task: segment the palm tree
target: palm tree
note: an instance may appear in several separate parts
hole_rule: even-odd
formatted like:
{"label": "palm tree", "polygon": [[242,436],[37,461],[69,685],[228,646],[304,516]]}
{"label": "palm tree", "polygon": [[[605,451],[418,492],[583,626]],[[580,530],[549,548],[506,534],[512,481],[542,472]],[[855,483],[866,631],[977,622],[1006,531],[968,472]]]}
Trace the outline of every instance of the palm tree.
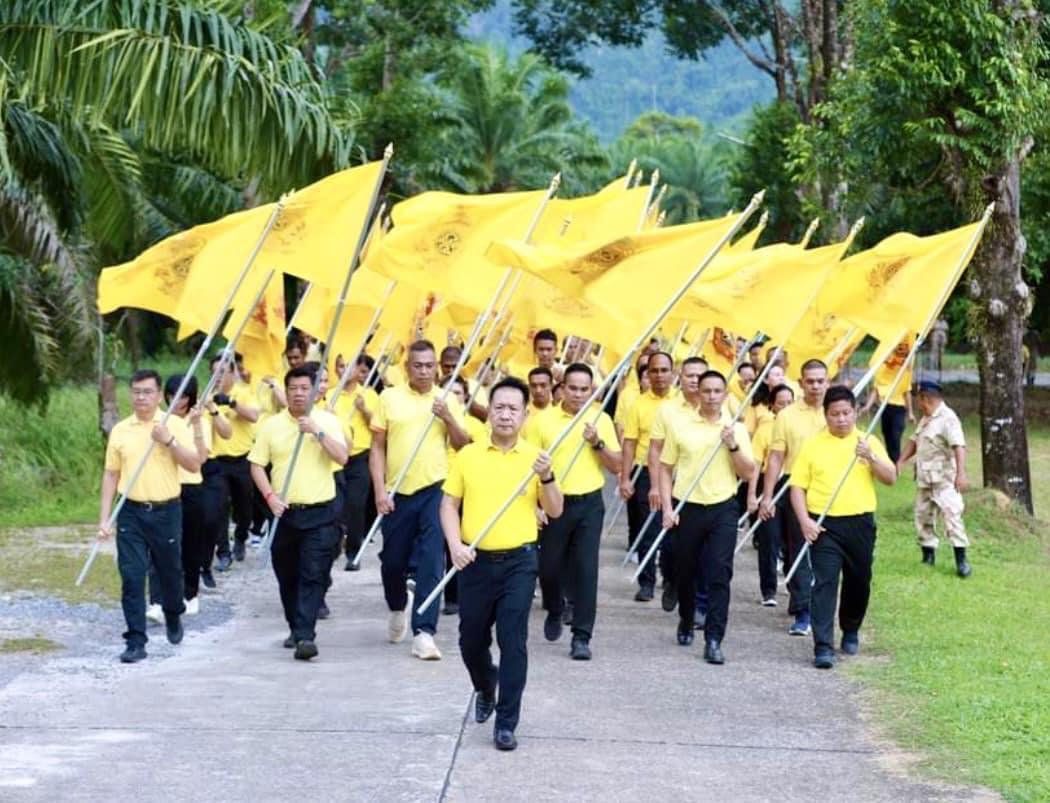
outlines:
{"label": "palm tree", "polygon": [[93,279],[100,264],[122,260],[178,229],[241,206],[238,189],[249,185],[262,198],[305,183],[348,162],[349,139],[329,112],[322,87],[299,51],[224,13],[234,7],[226,0],[191,3],[174,0],[93,0],[81,3],[64,0],[7,0],[0,4],[0,340],[24,356],[18,374],[38,376],[29,384],[0,369],[0,388],[27,400],[39,397],[49,380],[68,374],[93,340],[97,325],[93,310]]}
{"label": "palm tree", "polygon": [[[504,50],[481,46],[468,46],[459,59],[451,59],[448,67],[435,77],[435,89],[440,99],[441,149],[445,153],[440,163],[432,166],[423,179],[445,184],[460,192],[479,193],[501,192],[546,185],[552,174],[573,165],[581,169],[604,164],[604,157],[595,137],[584,126],[575,121],[568,100],[568,81],[533,54],[524,54],[513,61]],[[574,190],[572,170],[566,173],[568,191]]]}

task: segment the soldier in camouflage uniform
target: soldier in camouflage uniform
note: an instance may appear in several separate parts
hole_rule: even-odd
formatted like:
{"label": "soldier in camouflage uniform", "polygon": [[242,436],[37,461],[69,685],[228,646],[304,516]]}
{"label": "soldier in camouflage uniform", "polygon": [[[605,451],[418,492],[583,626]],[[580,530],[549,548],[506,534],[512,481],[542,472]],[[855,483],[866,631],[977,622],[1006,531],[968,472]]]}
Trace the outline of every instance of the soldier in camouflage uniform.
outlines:
{"label": "soldier in camouflage uniform", "polygon": [[922,553],[922,563],[934,565],[938,539],[936,524],[938,516],[943,520],[945,532],[954,549],[957,571],[959,577],[968,577],[972,571],[966,556],[968,541],[963,520],[964,504],[962,494],[967,485],[965,469],[965,438],[959,418],[944,402],[941,386],[937,382],[923,381],[918,384],[918,405],[924,414],[914,434],[905,446],[898,462],[898,472],[909,458],[915,455],[917,494],[915,505],[915,522]]}

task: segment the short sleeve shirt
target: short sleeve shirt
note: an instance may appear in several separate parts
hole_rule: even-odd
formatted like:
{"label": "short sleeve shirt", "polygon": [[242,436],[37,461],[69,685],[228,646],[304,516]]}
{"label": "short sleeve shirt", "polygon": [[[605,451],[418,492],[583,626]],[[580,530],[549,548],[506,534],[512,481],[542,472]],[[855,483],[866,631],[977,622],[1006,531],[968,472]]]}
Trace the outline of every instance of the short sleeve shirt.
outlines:
{"label": "short sleeve shirt", "polygon": [[[805,442],[795,462],[790,479],[790,485],[806,491],[807,510],[817,515],[823,512],[842,476],[853,459],[861,434],[855,429],[846,437],[837,437],[826,429]],[[847,516],[875,512],[877,504],[874,475],[867,461],[858,459],[853,465],[846,480],[827,513],[832,516]],[[880,462],[889,462],[885,447],[877,438],[871,437],[867,442]]]}
{"label": "short sleeve shirt", "polygon": [[784,453],[783,474],[790,474],[794,463],[805,441],[812,437],[826,428],[826,422],[822,406],[810,407],[801,398],[780,412],[776,417],[768,451],[778,451]]}
{"label": "short sleeve shirt", "polygon": [[[159,409],[150,421],[141,421],[134,414],[118,422],[110,433],[105,454],[105,470],[119,472],[118,492],[137,502],[163,502],[178,498],[181,493],[178,465],[171,450],[162,444],[155,444],[151,450],[152,430],[163,419],[163,414]],[[174,415],[166,421],[166,426],[179,445],[193,449],[192,433],[184,420]],[[148,450],[149,456],[133,487],[128,487],[132,474]]]}
{"label": "short sleeve shirt", "polygon": [[916,474],[918,487],[933,487],[941,484],[954,482],[957,469],[954,448],[965,446],[965,437],[961,423],[956,413],[942,401],[932,414],[921,419],[912,438],[916,445]]}
{"label": "short sleeve shirt", "polygon": [[679,397],[680,391],[673,389],[665,396],[661,397],[649,390],[636,397],[634,402],[626,414],[623,425],[623,438],[637,441],[634,460],[635,465],[645,465],[650,443],[652,426],[658,410],[664,404]]}
{"label": "short sleeve shirt", "polygon": [[[662,464],[678,467],[673,489],[674,498],[707,505],[723,502],[735,496],[738,480],[730,453],[721,440],[721,432],[732,420],[723,413],[717,422],[708,422],[695,408],[677,411],[674,427],[667,429],[660,458]],[[735,440],[743,455],[750,458],[752,454],[750,439],[743,424],[737,422],[733,427]],[[698,484],[693,484],[710,455],[717,448],[716,455]]]}
{"label": "short sleeve shirt", "polygon": [[[553,464],[553,471],[563,492],[570,495],[586,494],[601,489],[605,481],[605,472],[597,452],[583,440],[583,432],[586,424],[594,420],[594,414],[589,411],[575,425],[551,456]],[[574,417],[559,404],[549,408],[536,418],[528,433],[529,441],[540,449],[547,451],[559,435],[569,424]],[[598,437],[611,448],[615,448],[617,443],[615,428],[610,417],[602,411],[596,424]],[[566,469],[582,442],[584,446],[568,474]]]}
{"label": "short sleeve shirt", "polygon": [[[219,405],[220,415],[224,416],[231,425],[231,436],[227,439],[221,438],[214,440],[211,455],[215,457],[237,457],[247,454],[252,446],[255,427],[255,423],[242,418],[232,406]],[[257,404],[256,395],[247,384],[238,382],[234,385],[229,394],[230,399],[238,404],[253,407]]]}
{"label": "short sleeve shirt", "polygon": [[[341,466],[329,456],[315,436],[305,434],[285,500],[289,504],[318,504],[332,500],[335,495],[335,483],[333,475]],[[255,442],[248,456],[249,462],[262,466],[271,465],[271,484],[277,492],[283,491],[288,474],[295,445],[300,433],[297,420],[286,410],[271,417],[259,428]],[[327,438],[332,438],[345,445],[345,439],[339,421],[332,413],[319,409],[312,409],[310,416]]]}

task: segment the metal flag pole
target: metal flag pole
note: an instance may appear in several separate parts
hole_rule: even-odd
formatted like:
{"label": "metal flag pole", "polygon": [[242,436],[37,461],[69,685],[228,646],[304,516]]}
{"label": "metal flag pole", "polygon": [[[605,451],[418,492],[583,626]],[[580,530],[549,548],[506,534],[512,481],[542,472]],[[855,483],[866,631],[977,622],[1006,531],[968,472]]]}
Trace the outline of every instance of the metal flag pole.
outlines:
{"label": "metal flag pole", "polygon": [[389,299],[397,284],[396,280],[390,280],[381,302],[376,308],[363,336],[360,344],[355,352],[351,361],[347,362],[343,372],[327,404],[328,411],[333,411],[338,398],[342,393],[353,374],[356,368],[357,361],[364,352],[370,339],[378,329],[378,321]]}
{"label": "metal flag pole", "polygon": [[633,157],[627,169],[624,181],[624,190],[630,189],[633,177],[638,165],[638,159]]}
{"label": "metal flag pole", "polygon": [[[608,387],[613,387],[610,381],[620,375],[625,365],[630,365],[632,354],[644,344],[666,316],[682,298],[719,252],[732,238],[761,204],[765,195],[763,191],[756,194],[745,209],[669,299],[653,320],[639,335],[632,346],[625,350],[620,362],[602,384],[592,393],[591,400],[582,407],[548,448],[550,452],[555,451],[576,425],[585,415],[594,399]],[[521,492],[525,490],[534,475],[531,471],[522,480],[515,492],[509,496],[470,544],[470,549],[475,549]],[[416,611],[421,614],[434,602],[457,571],[453,566],[434,590]]]}
{"label": "metal flag pole", "polygon": [[[561,473],[559,480],[564,483],[581,454],[587,443],[581,436],[579,443],[565,468]],[[612,376],[614,381],[608,385],[609,389],[615,388],[632,364],[625,358]],[[614,395],[608,391],[590,423],[595,426],[605,412]]]}
{"label": "metal flag pole", "polygon": [[799,243],[799,246],[803,248],[807,247],[810,241],[820,224],[820,218],[816,216],[810,223],[807,229]]}
{"label": "metal flag pole", "polygon": [[649,215],[650,207],[653,202],[659,180],[660,173],[659,169],[655,169],[651,175],[648,193],[640,214],[636,230],[641,232]]}
{"label": "metal flag pole", "polygon": [[[464,367],[469,353],[474,347],[479,337],[484,323],[492,313],[494,306],[505,288],[512,273],[512,269],[506,269],[500,282],[485,311],[478,316],[470,336],[461,353],[447,383],[438,396],[438,401],[444,401],[451,392],[452,386]],[[422,448],[436,417],[432,412],[420,433],[412,449],[388,490],[389,496],[397,493],[412,463]],[[376,517],[351,563],[357,566],[366,549],[380,528],[384,516],[381,514]]]}
{"label": "metal flag pole", "polygon": [[[183,395],[200,362],[216,336],[229,309],[236,295],[249,273],[266,239],[272,230],[289,197],[285,194],[277,202],[260,236],[248,257],[205,338],[186,371],[178,388],[160,423],[165,425],[170,417],[174,408]],[[127,498],[127,494],[138,480],[154,447],[154,443],[151,439],[146,451],[140,459],[127,483],[125,492],[120,495],[107,520],[107,530],[112,528]],[[100,550],[101,541],[97,538],[75,582],[76,586],[81,586]]]}
{"label": "metal flag pole", "polygon": [[465,405],[465,412],[469,412],[470,408],[475,402],[484,382],[488,377],[490,371],[494,369],[500,353],[508,341],[512,330],[512,324],[508,321],[495,347],[488,357],[482,362],[481,369],[475,381],[475,385],[469,396]]}
{"label": "metal flag pole", "polygon": [[[372,229],[372,223],[379,204],[379,198],[394,149],[392,144],[387,144],[354,249],[352,253],[326,339],[321,345],[320,366],[313,381],[304,416],[309,416],[318,397],[320,385],[328,354],[337,332],[340,319],[345,308],[352,279],[359,267],[364,248]],[[300,431],[297,435],[279,498],[286,502],[306,433]],[[280,515],[274,515],[264,538],[260,568],[268,563],[269,552],[280,520]]]}
{"label": "metal flag pole", "polygon": [[[601,539],[604,539],[615,525],[626,506],[627,500],[620,495],[612,514],[601,535]],[[629,477],[629,481],[632,485],[635,485],[643,468],[645,467],[645,463],[639,463],[633,470]]]}
{"label": "metal flag pole", "polygon": [[[953,272],[951,279],[945,286],[910,348],[907,356],[897,373],[891,386],[864,434],[864,440],[870,437],[889,402],[914,359],[920,347],[947,301],[976,248],[991,217],[995,204],[993,203],[987,206],[972,239],[966,250],[960,257],[958,266]],[[816,522],[818,526],[822,524],[858,459],[855,453],[846,470],[841,477]],[[799,553],[783,581],[784,586],[792,579],[809,548],[808,540],[800,548]]]}
{"label": "metal flag pole", "polygon": [[[210,331],[192,360],[159,423],[162,427],[167,424],[204,356],[216,335],[237,291],[243,283],[266,237],[271,230],[283,206],[283,200],[278,202],[261,236],[227,298]],[[132,472],[123,492],[119,496],[106,522],[106,529],[112,529],[131,491],[137,482],[155,446],[155,441],[150,439],[149,445]],[[274,272],[270,271],[245,315],[232,341],[227,344],[223,352],[223,362],[233,354],[234,345],[253,314]],[[99,553],[101,541],[97,537],[82,568],[75,581],[77,587],[82,585]],[[214,385],[215,377],[214,373],[209,382],[209,388]],[[206,398],[206,393],[199,397]]]}

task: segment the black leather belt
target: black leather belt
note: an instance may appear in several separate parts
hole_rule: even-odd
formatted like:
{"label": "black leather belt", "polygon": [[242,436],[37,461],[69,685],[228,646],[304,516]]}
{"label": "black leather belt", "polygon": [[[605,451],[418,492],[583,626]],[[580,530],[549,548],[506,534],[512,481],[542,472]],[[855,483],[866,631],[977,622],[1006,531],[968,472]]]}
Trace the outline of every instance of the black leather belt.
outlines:
{"label": "black leather belt", "polygon": [[326,507],[334,500],[330,499],[322,502],[306,504],[293,503],[287,505],[287,509],[295,511],[308,510]]}
{"label": "black leather belt", "polygon": [[138,501],[127,499],[124,505],[135,509],[149,511],[162,509],[178,503],[181,501],[179,497],[160,501]]}
{"label": "black leather belt", "polygon": [[529,543],[510,550],[477,550],[477,557],[492,562],[501,562],[517,555],[528,553],[536,550],[536,543]]}
{"label": "black leather belt", "polygon": [[565,502],[575,502],[588,499],[595,496],[601,496],[602,491],[600,489],[582,494],[564,494],[563,498]]}

